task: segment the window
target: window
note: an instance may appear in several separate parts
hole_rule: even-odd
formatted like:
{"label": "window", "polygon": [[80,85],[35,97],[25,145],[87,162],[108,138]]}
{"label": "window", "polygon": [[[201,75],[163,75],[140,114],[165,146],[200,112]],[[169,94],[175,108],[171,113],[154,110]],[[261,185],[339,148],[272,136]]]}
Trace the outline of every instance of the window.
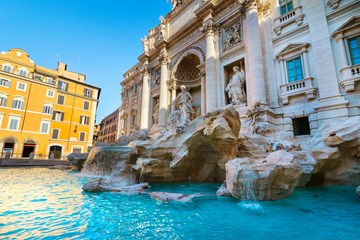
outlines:
{"label": "window", "polygon": [[52,78],[48,77],[47,79],[47,83],[53,85],[57,84],[55,83],[57,82],[53,79],[55,78]]}
{"label": "window", "polygon": [[4,67],[1,69],[5,72],[11,73],[12,71],[12,66],[10,64],[6,64],[2,66]]}
{"label": "window", "polygon": [[52,120],[59,121],[64,121],[64,113],[59,111],[54,111],[53,114]]}
{"label": "window", "polygon": [[25,77],[27,77],[28,73],[28,70],[24,69],[20,69],[19,71],[19,75]]}
{"label": "window", "polygon": [[50,123],[50,122],[43,121],[41,122],[40,133],[48,134],[49,133]]}
{"label": "window", "polygon": [[138,91],[138,86],[136,83],[133,87],[133,91],[135,95]]}
{"label": "window", "polygon": [[5,79],[0,79],[0,86],[10,87],[10,83],[11,83],[9,80]]}
{"label": "window", "polygon": [[64,105],[65,96],[62,95],[58,95],[57,104],[62,105]]}
{"label": "window", "polygon": [[63,81],[59,81],[58,89],[62,91],[68,91],[68,83]]}
{"label": "window", "polygon": [[20,119],[20,117],[16,117],[10,116],[9,121],[8,129],[11,130],[18,130]]}
{"label": "window", "polygon": [[25,83],[19,82],[18,81],[16,89],[20,91],[24,91],[25,92],[26,91],[26,87],[27,85]]}
{"label": "window", "polygon": [[3,94],[0,93],[0,106],[6,107],[7,97],[7,95]]}
{"label": "window", "polygon": [[46,114],[50,114],[51,115],[53,110],[53,106],[50,104],[45,104],[43,108],[43,113]]}
{"label": "window", "polygon": [[48,88],[46,95],[47,97],[54,98],[55,92],[53,90],[49,90]]}
{"label": "window", "polygon": [[293,82],[298,80],[302,80],[304,78],[303,75],[302,65],[301,61],[301,57],[297,57],[297,58],[290,60],[286,62],[287,64],[288,78],[288,82]]}
{"label": "window", "polygon": [[90,89],[84,88],[84,96],[87,97],[91,98],[92,96],[92,90]]}
{"label": "window", "polygon": [[58,129],[53,129],[52,132],[52,139],[59,139],[59,134],[60,130]]}
{"label": "window", "polygon": [[21,109],[21,111],[24,107],[24,99],[23,99],[19,97],[15,97],[12,103],[12,108],[17,109]]}
{"label": "window", "polygon": [[299,117],[301,118],[296,118],[292,119],[293,125],[294,136],[306,135],[310,135],[310,128],[309,121],[308,117]]}
{"label": "window", "polygon": [[88,101],[84,101],[83,109],[88,110],[89,110],[89,102]]}
{"label": "window", "polygon": [[80,124],[88,125],[89,123],[89,117],[85,116],[80,116]]}
{"label": "window", "polygon": [[280,8],[280,14],[283,15],[293,10],[293,4],[292,0],[279,0]]}
{"label": "window", "polygon": [[34,74],[34,79],[41,81],[42,81],[42,76],[37,74]]}
{"label": "window", "polygon": [[80,147],[73,147],[73,151],[71,152],[76,153],[81,153],[82,152],[82,148]]}
{"label": "window", "polygon": [[129,98],[128,97],[128,88],[125,92],[125,99]]}
{"label": "window", "polygon": [[80,141],[84,142],[85,140],[86,133],[84,132],[80,132],[80,134],[79,141]]}
{"label": "window", "polygon": [[353,38],[352,38],[348,40],[348,42],[350,54],[352,65],[355,65],[360,64],[360,36],[358,36]]}

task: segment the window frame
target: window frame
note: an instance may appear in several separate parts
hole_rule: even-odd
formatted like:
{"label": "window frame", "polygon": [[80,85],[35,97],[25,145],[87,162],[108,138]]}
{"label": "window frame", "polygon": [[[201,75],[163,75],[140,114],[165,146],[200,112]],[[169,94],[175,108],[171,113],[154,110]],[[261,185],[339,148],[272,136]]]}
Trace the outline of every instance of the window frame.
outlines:
{"label": "window frame", "polygon": [[[11,80],[4,78],[0,78],[0,87],[10,88],[11,86]],[[2,84],[3,82],[7,82],[9,84]]]}
{"label": "window frame", "polygon": [[[61,130],[57,128],[53,128],[51,132],[51,139],[55,140],[59,140],[60,138],[60,132]],[[54,136],[54,131],[57,130],[57,137],[56,138],[52,137]]]}
{"label": "window frame", "polygon": [[[283,16],[294,10],[294,4],[293,0],[280,0],[278,1],[279,5],[279,12],[281,16]],[[283,7],[285,7],[285,12],[282,11]],[[290,5],[291,6],[290,8],[292,9],[289,9],[289,7]]]}
{"label": "window frame", "polygon": [[[9,73],[12,73],[14,68],[11,64],[7,63],[3,63],[5,64],[2,64],[2,71]],[[11,68],[10,69],[10,71],[7,71],[7,67]]]}
{"label": "window frame", "polygon": [[[63,122],[64,120],[64,112],[56,110],[57,111],[53,111],[52,118],[53,121]],[[60,120],[57,119],[57,115],[58,117],[59,115],[56,114],[60,114],[60,119]]]}
{"label": "window frame", "polygon": [[[7,129],[7,130],[12,131],[17,131],[19,130],[20,120],[21,122],[21,117],[17,116],[9,116],[8,124]],[[17,120],[17,122],[16,129],[14,129],[10,128],[11,124],[11,120]]]}
{"label": "window frame", "polygon": [[[53,104],[51,103],[45,103],[43,107],[43,111],[42,112],[43,114],[52,115],[53,113]],[[50,109],[50,111],[45,111],[46,109]]]}
{"label": "window frame", "polygon": [[[14,97],[12,101],[11,108],[13,109],[24,110],[25,103],[25,99],[23,97],[15,96]],[[21,103],[19,107],[21,108],[19,108],[17,107],[19,102],[20,103]],[[16,104],[15,106],[13,105]]]}
{"label": "window frame", "polygon": [[86,88],[84,88],[84,95],[85,97],[92,98],[92,89]]}
{"label": "window frame", "polygon": [[[304,76],[304,68],[303,59],[301,55],[299,55],[290,59],[285,60],[286,64],[286,68],[287,82],[290,83],[291,83],[305,79]],[[294,65],[294,68],[293,66],[295,80],[293,81],[290,80],[290,75],[289,64],[291,61]],[[297,71],[296,60],[299,60],[300,65],[301,69],[301,78],[299,79],[297,79],[298,74]]]}
{"label": "window frame", "polygon": [[[79,132],[79,141],[82,142],[86,142],[86,132]],[[83,133],[83,140],[81,140],[81,137]]]}
{"label": "window frame", "polygon": [[82,125],[89,125],[90,121],[90,117],[84,115],[80,115],[80,119],[79,123]]}
{"label": "window frame", "polygon": [[[47,89],[46,96],[46,97],[53,98],[55,97],[55,91],[50,89]],[[51,92],[52,92],[52,96],[48,94]]]}
{"label": "window frame", "polygon": [[[86,110],[90,110],[90,102],[88,101],[84,101],[83,104],[83,109]],[[87,108],[85,108],[85,103],[87,103]]]}
{"label": "window frame", "polygon": [[[16,90],[24,92],[26,92],[27,86],[27,84],[22,82],[17,82]],[[24,89],[22,89],[20,88],[20,84],[23,84],[24,85]]]}
{"label": "window frame", "polygon": [[[58,83],[58,89],[61,91],[68,92],[69,83],[65,81],[61,80],[59,80]],[[63,85],[64,83],[65,87],[64,89]]]}
{"label": "window frame", "polygon": [[[56,103],[59,105],[65,105],[65,95],[62,95],[58,94]],[[63,97],[63,102],[61,103],[59,103],[59,97]]]}
{"label": "window frame", "polygon": [[6,107],[8,98],[8,95],[4,93],[0,92],[0,99],[4,99],[4,100],[2,103],[0,100],[0,107]]}
{"label": "window frame", "polygon": [[[44,134],[49,134],[51,123],[50,121],[42,121],[41,120],[40,125],[39,133]],[[47,127],[47,131],[45,132],[41,131],[43,130],[43,125],[45,124],[49,125]]]}
{"label": "window frame", "polygon": [[359,65],[360,63],[360,54],[359,55],[359,61],[358,63],[354,63],[353,60],[353,54],[350,47],[350,40],[355,39],[357,40],[357,45],[359,46],[357,46],[360,53],[360,35],[359,33],[359,35],[353,36],[346,38],[347,48],[349,55],[348,53],[349,63],[352,65],[350,66]]}

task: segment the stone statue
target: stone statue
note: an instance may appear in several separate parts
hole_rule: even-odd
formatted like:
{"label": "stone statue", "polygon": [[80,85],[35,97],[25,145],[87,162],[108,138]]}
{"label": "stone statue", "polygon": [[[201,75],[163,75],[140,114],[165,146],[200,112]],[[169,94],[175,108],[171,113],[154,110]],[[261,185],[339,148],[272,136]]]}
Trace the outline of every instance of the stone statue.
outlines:
{"label": "stone statue", "polygon": [[191,119],[191,114],[195,113],[194,112],[194,110],[192,107],[192,97],[190,93],[188,91],[186,87],[187,86],[181,85],[183,86],[180,86],[181,91],[177,97],[176,99],[177,101],[178,107],[180,111],[182,119],[182,124],[185,124],[183,125],[190,123]]}
{"label": "stone statue", "polygon": [[156,101],[155,108],[154,106],[152,114],[153,122],[154,125],[159,123],[159,99],[157,99]]}
{"label": "stone statue", "polygon": [[166,33],[166,21],[164,17],[160,16],[160,29],[158,37],[158,40],[166,39],[167,34]]}
{"label": "stone statue", "polygon": [[172,10],[174,10],[174,9],[182,4],[182,0],[170,0],[172,4]]}
{"label": "stone statue", "polygon": [[148,36],[144,36],[143,40],[142,38],[141,40],[143,47],[144,52],[147,53],[149,49],[149,41],[147,37]]}
{"label": "stone statue", "polygon": [[247,103],[245,90],[244,87],[245,79],[245,75],[243,70],[242,68],[240,72],[238,66],[233,66],[233,70],[235,73],[227,85],[225,89],[227,91],[229,99],[233,105],[244,105]]}

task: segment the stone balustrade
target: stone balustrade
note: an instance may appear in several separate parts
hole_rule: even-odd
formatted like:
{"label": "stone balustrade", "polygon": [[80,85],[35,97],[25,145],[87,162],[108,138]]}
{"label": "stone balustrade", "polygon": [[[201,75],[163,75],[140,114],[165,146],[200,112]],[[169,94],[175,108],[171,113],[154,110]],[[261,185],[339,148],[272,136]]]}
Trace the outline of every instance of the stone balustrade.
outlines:
{"label": "stone balustrade", "polygon": [[355,65],[351,66],[341,69],[342,78],[341,85],[344,89],[347,93],[348,92],[354,91],[356,82],[359,81],[360,81],[360,64]]}
{"label": "stone balustrade", "polygon": [[284,15],[282,15],[274,20],[274,26],[275,26],[274,30],[277,35],[280,35],[283,28],[286,26],[295,22],[298,26],[302,25],[305,16],[306,15],[302,14],[302,7],[300,6],[298,7],[297,7],[291,11]]}
{"label": "stone balustrade", "polygon": [[305,79],[281,85],[280,87],[281,91],[280,99],[281,97],[282,104],[288,104],[289,102],[289,98],[300,95],[306,95],[307,99],[310,100],[316,98],[316,94],[317,90],[314,86],[313,83],[313,78],[307,78]]}

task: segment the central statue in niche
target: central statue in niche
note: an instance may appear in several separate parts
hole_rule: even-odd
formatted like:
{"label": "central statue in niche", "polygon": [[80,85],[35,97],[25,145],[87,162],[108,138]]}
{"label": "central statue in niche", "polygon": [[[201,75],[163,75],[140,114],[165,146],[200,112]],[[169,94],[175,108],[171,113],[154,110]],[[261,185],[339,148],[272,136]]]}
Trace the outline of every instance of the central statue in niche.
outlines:
{"label": "central statue in niche", "polygon": [[239,72],[239,68],[238,66],[234,66],[233,68],[234,74],[233,76],[227,85],[225,89],[227,93],[231,103],[234,105],[246,105],[247,101],[247,99],[245,91],[245,75],[243,70],[242,68]]}
{"label": "central statue in niche", "polygon": [[176,99],[181,116],[181,123],[184,125],[186,125],[190,123],[191,121],[191,116],[194,112],[194,110],[192,106],[192,97],[188,90],[186,86],[183,85],[179,87],[181,91],[178,95]]}

